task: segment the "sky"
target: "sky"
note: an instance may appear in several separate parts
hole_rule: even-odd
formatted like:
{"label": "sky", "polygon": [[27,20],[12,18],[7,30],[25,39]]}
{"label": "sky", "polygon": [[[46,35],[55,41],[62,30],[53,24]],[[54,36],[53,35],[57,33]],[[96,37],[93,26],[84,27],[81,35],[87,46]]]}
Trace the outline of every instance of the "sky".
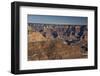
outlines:
{"label": "sky", "polygon": [[28,23],[38,23],[51,24],[66,24],[79,25],[87,25],[88,19],[87,17],[83,17],[69,16],[58,16],[44,15],[30,15],[26,16],[28,17]]}

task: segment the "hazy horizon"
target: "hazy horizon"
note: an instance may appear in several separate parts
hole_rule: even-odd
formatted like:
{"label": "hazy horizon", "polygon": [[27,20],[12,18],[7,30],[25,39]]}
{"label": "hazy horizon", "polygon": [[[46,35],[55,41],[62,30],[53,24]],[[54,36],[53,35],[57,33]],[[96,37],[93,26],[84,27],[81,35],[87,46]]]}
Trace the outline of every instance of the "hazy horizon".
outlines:
{"label": "hazy horizon", "polygon": [[76,25],[87,25],[88,23],[88,18],[87,17],[83,17],[69,16],[58,16],[44,15],[28,15],[28,23],[37,23],[50,24],[63,24]]}

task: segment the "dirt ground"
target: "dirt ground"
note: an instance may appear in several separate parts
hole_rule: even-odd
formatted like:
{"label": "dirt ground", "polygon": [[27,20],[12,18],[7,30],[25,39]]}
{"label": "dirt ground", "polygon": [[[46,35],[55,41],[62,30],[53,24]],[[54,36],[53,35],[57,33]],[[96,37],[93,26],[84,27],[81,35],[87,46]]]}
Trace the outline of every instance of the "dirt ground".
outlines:
{"label": "dirt ground", "polygon": [[54,39],[56,40],[49,40],[43,41],[29,42],[28,45],[28,59],[29,61],[36,60],[48,60],[63,59],[72,59],[83,58],[87,58],[87,52],[86,55],[82,55],[84,54],[79,50],[81,50],[80,45],[77,45],[71,46],[63,43],[63,41],[59,39]]}

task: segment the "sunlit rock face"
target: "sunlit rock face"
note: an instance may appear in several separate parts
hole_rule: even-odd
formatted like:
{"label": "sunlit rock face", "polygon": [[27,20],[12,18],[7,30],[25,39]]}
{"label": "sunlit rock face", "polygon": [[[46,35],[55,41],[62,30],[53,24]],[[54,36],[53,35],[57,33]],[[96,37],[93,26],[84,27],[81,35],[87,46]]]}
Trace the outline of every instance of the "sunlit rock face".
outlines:
{"label": "sunlit rock face", "polygon": [[87,46],[88,38],[86,25],[65,25],[49,24],[44,24],[36,23],[34,24],[35,23],[28,25],[28,60],[47,60],[64,59],[70,59],[87,58],[88,56],[88,48]]}
{"label": "sunlit rock face", "polygon": [[35,42],[42,41],[46,41],[47,40],[41,33],[37,32],[33,32],[28,35],[28,39],[29,41],[27,42]]}

